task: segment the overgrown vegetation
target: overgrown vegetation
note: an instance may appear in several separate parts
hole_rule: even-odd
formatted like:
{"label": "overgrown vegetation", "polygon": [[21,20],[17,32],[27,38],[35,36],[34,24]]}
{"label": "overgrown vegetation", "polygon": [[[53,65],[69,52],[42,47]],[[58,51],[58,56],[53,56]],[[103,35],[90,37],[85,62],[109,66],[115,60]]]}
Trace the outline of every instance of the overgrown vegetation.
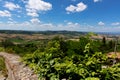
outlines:
{"label": "overgrown vegetation", "polygon": [[16,53],[22,56],[23,56],[23,62],[27,65],[31,67],[39,76],[39,80],[45,80],[43,79],[50,80],[59,80],[63,79],[74,80],[119,80],[120,78],[120,63],[113,64],[113,60],[115,59],[110,59],[105,55],[109,52],[114,51],[115,41],[113,40],[106,40],[106,38],[104,36],[102,40],[93,40],[88,37],[92,34],[93,36],[93,33],[89,33],[89,35],[83,37],[81,36],[79,40],[80,41],[64,40],[63,38],[55,37],[54,39],[50,40],[32,41],[27,41],[26,43],[16,44],[10,40],[8,39],[5,40],[1,42],[1,47],[3,47],[3,50],[10,53]]}
{"label": "overgrown vegetation", "polygon": [[[37,74],[39,74],[39,79],[42,80],[44,79],[49,80],[59,80],[63,79],[74,80],[119,80],[120,78],[120,63],[115,63],[117,64],[112,65],[109,59],[106,55],[101,52],[99,52],[99,47],[107,45],[106,46],[110,43],[106,44],[103,40],[102,42],[90,40],[90,39],[83,37],[81,37],[79,41],[65,41],[61,39],[55,39],[47,43],[49,44],[45,47],[44,51],[39,50],[41,49],[36,50],[33,54],[27,54],[27,55],[23,57],[23,61],[33,69],[34,69]],[[100,43],[98,44],[100,45],[96,44],[97,43]],[[103,49],[105,49],[106,47]]]}
{"label": "overgrown vegetation", "polygon": [[19,44],[14,44],[16,43],[10,40],[12,39],[5,39],[7,40],[3,40],[0,44],[1,47],[0,48],[1,51],[4,51],[10,53],[16,53],[20,55],[21,56],[23,56],[25,54],[30,53],[28,54],[35,52],[33,51],[37,51],[35,50],[40,48],[42,51],[42,47],[43,49],[46,45],[47,40],[35,41],[28,41],[24,40],[24,42],[20,42]]}

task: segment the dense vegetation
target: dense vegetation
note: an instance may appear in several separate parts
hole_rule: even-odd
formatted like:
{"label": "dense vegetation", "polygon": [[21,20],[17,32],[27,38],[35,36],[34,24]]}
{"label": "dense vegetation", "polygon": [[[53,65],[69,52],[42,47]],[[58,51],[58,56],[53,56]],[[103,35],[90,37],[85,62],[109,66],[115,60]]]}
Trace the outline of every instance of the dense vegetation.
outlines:
{"label": "dense vegetation", "polygon": [[26,42],[28,43],[15,44],[11,41],[9,39],[1,42],[1,47],[3,47],[5,51],[12,53],[17,53],[23,56],[23,62],[27,65],[31,67],[39,76],[39,78],[40,80],[44,79],[49,80],[59,80],[63,79],[74,80],[119,80],[120,78],[120,63],[113,64],[113,60],[115,59],[111,59],[106,56],[106,53],[113,51],[114,51],[115,40],[114,42],[113,40],[107,41],[105,37],[104,36],[102,40],[92,40],[88,37],[90,36],[88,35],[85,37],[80,37],[79,41],[64,40],[64,39],[57,37],[51,40],[39,41],[40,42],[34,41]]}
{"label": "dense vegetation", "polygon": [[[99,46],[95,43],[98,43],[97,41],[93,41],[87,38],[81,37],[79,41],[64,41],[60,39],[55,39],[47,43],[49,44],[45,47],[44,51],[39,50],[39,49],[34,52],[33,54],[29,54],[24,57],[23,59],[25,63],[35,70],[35,72],[39,74],[39,76],[40,80],[41,80],[44,78],[48,80],[59,80],[63,79],[76,80],[116,80],[120,79],[120,64],[118,63],[112,66],[112,64],[111,62],[106,55],[101,52],[97,52],[99,51],[99,48],[98,47],[105,46],[105,43],[103,42],[99,43],[99,44]],[[106,46],[108,45],[107,43]]]}

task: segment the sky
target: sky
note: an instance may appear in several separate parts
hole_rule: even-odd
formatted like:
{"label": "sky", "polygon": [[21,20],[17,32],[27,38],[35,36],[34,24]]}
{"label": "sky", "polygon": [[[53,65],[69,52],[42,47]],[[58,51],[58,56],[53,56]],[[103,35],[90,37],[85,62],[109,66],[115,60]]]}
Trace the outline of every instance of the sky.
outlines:
{"label": "sky", "polygon": [[119,32],[120,30],[120,0],[0,0],[0,30],[19,30],[38,31],[44,31],[48,30],[57,31],[62,30],[74,31],[78,31],[101,32]]}

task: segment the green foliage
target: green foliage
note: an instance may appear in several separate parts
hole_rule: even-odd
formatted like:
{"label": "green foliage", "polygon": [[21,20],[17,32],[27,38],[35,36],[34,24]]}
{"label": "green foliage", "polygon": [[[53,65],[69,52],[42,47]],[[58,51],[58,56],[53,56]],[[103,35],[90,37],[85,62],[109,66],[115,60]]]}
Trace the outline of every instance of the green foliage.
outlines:
{"label": "green foliage", "polygon": [[85,78],[85,80],[101,80],[99,78],[91,77],[87,77],[89,78]]}
{"label": "green foliage", "polygon": [[90,32],[86,35],[89,36],[97,36],[97,34],[93,32]]}
{"label": "green foliage", "polygon": [[105,37],[104,39],[100,41],[101,40],[91,40],[89,37],[89,36],[94,34],[90,33],[88,36],[84,37],[80,37],[80,40],[78,41],[66,41],[59,37],[55,37],[55,38],[48,42],[47,40],[42,42],[38,43],[34,41],[28,41],[27,43],[15,44],[12,42],[8,40],[2,41],[0,50],[2,51],[6,50],[5,51],[12,53],[16,53],[21,55],[25,57],[23,57],[23,62],[27,65],[31,67],[39,76],[39,80],[59,80],[63,79],[74,80],[119,80],[120,78],[120,63],[119,63],[112,65],[111,65],[110,61],[107,56],[102,52],[106,52],[113,51],[115,42],[113,41],[106,41]]}
{"label": "green foliage", "polygon": [[[42,43],[38,42],[40,43],[36,42],[36,43],[32,41],[29,41],[25,43],[17,44],[14,42],[13,43],[11,39],[5,39],[7,40],[3,40],[1,43],[0,51],[1,49],[1,51],[5,51],[9,53],[15,53],[20,55],[21,56],[22,56],[27,53],[33,53],[33,52],[37,50],[35,49],[41,49],[42,51],[45,45],[46,44]],[[38,46],[41,45],[43,46]]]}
{"label": "green foliage", "polygon": [[[113,52],[114,50],[115,45],[115,41],[113,40],[108,41],[110,40],[106,40],[106,38],[104,36],[103,38],[99,45],[99,51],[103,52],[104,53]],[[120,46],[116,46],[118,47]],[[118,48],[118,49],[119,49],[120,48]]]}
{"label": "green foliage", "polygon": [[[113,66],[108,66],[110,65],[108,61],[108,57],[104,54],[101,52],[95,52],[98,50],[95,48],[95,45],[97,42],[90,40],[91,39],[81,37],[80,40],[81,41],[66,41],[66,42],[59,39],[55,39],[52,41],[48,42],[48,44],[44,50],[45,51],[36,50],[33,54],[29,54],[23,57],[23,61],[33,69],[39,75],[39,79],[42,80],[46,79],[47,80],[59,80],[63,79],[74,80],[119,80],[120,78],[120,63],[118,63]],[[97,48],[99,47],[98,44],[97,43]],[[97,50],[93,50],[94,49],[95,49]],[[104,67],[105,65],[105,69]]]}
{"label": "green foliage", "polygon": [[9,47],[14,46],[14,45],[10,40],[6,39],[7,40],[3,40],[1,43],[2,47],[6,48]]}
{"label": "green foliage", "polygon": [[4,52],[5,51],[3,47],[0,47],[0,52]]}

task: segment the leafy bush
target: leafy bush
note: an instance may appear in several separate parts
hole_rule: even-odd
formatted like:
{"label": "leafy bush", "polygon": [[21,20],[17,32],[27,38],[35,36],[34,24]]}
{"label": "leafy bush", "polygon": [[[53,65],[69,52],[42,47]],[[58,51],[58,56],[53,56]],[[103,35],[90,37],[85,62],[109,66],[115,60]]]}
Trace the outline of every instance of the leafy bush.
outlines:
{"label": "leafy bush", "polygon": [[[42,80],[42,79],[51,80],[59,80],[63,79],[74,80],[119,80],[120,78],[120,63],[114,64],[114,66],[108,66],[110,65],[108,61],[108,57],[104,54],[100,52],[94,52],[93,47],[93,45],[92,45],[94,41],[86,40],[88,39],[83,39],[82,41],[78,42],[72,41],[68,41],[64,42],[65,44],[66,45],[61,44],[61,40],[56,40],[50,41],[45,49],[41,52],[39,49],[37,50],[32,54],[27,54],[27,55],[23,57],[23,61],[33,69],[39,75],[39,79]],[[67,49],[63,50],[63,48],[64,47]],[[108,62],[108,64],[105,63]],[[104,67],[105,65],[105,69]],[[81,43],[82,42],[84,43]]]}

